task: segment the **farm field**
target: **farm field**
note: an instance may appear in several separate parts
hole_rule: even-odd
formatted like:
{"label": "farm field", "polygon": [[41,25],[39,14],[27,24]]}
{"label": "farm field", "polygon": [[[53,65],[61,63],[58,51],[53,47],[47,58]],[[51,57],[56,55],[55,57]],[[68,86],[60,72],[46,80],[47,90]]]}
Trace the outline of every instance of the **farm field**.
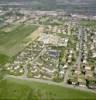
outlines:
{"label": "farm field", "polygon": [[[88,92],[86,92],[78,90],[66,88],[64,88],[57,86],[45,84],[35,82],[31,81],[26,81],[17,79],[9,78],[6,80],[4,80],[0,82],[0,98],[1,98],[0,100],[4,99],[5,100],[10,100],[8,99],[12,100],[10,99],[14,100],[12,99],[19,100],[40,100],[40,98],[42,99],[46,98],[46,100],[50,100],[63,99],[77,99],[77,98],[81,100],[89,100],[87,99],[95,100],[96,96],[96,94]],[[6,92],[5,90],[6,88]]]}
{"label": "farm field", "polygon": [[[1,29],[0,30],[0,59],[4,54],[4,57],[2,57],[7,59],[8,57],[12,57],[22,50],[23,48],[24,50],[24,44],[25,44],[29,41],[31,41],[25,38],[30,35],[30,33],[31,35],[33,31],[34,32],[38,27],[34,25],[28,25],[22,24],[18,24],[16,25],[12,25],[14,26],[10,25],[5,27]],[[5,62],[4,59],[3,62]]]}

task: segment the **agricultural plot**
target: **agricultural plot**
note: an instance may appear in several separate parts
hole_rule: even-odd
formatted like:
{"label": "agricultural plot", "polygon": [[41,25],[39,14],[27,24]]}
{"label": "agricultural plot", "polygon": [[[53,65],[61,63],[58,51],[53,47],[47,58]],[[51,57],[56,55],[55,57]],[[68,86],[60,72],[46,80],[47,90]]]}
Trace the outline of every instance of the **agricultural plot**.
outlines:
{"label": "agricultural plot", "polygon": [[7,55],[7,56],[11,57],[15,55],[19,52],[24,48],[24,44],[28,42],[28,38],[26,41],[26,37],[31,34],[31,33],[37,29],[37,26],[33,25],[28,25],[20,24],[16,26],[15,24],[15,26],[9,25],[9,27],[7,26],[2,29],[0,29],[0,53],[3,54]]}

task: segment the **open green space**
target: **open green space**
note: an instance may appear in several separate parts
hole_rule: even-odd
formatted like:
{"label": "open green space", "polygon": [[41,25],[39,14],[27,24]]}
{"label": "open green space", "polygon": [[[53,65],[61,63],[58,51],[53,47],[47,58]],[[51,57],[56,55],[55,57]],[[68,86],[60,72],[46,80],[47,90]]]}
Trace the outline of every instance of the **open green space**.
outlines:
{"label": "open green space", "polygon": [[96,28],[96,20],[81,20],[80,23],[82,26],[91,27],[92,28]]}
{"label": "open green space", "polygon": [[[33,34],[31,33],[37,29],[37,26],[33,25],[18,24],[20,25],[15,26],[17,25],[14,26],[10,25],[3,28],[3,30],[1,27],[0,32],[0,64],[3,60],[3,62],[7,62],[6,61],[9,55],[9,57],[11,57],[15,56],[19,52],[24,49],[24,45],[27,41],[28,43],[28,40],[26,40],[26,37],[30,35],[31,34]],[[9,32],[6,31],[7,29],[8,31]],[[12,31],[9,31],[10,30]],[[1,59],[2,58],[4,59]]]}
{"label": "open green space", "polygon": [[[8,52],[10,55],[10,52],[12,52],[11,53],[15,51],[11,51],[12,50],[10,49],[17,48],[19,49],[20,44],[22,44],[22,43],[26,37],[27,36],[31,34],[37,27],[38,26],[30,25],[24,25],[22,24],[20,25],[13,30],[9,32],[0,31],[0,50],[1,52],[3,48],[3,51]],[[9,49],[10,51],[9,53]]]}
{"label": "open green space", "polygon": [[58,100],[64,99],[62,100],[66,99],[64,100],[68,99],[73,100],[71,99],[79,100],[77,99],[84,100],[95,100],[96,98],[96,94],[94,93],[86,92],[78,90],[67,88],[62,87],[58,86],[51,85],[39,83],[31,81],[20,80],[18,79],[9,78],[6,80],[4,80],[0,82],[0,100],[42,100],[42,99],[46,100],[44,99],[49,100],[54,100],[58,99],[56,100],[60,99]]}
{"label": "open green space", "polygon": [[3,54],[0,54],[0,64],[2,64],[2,65],[9,61],[9,57]]}

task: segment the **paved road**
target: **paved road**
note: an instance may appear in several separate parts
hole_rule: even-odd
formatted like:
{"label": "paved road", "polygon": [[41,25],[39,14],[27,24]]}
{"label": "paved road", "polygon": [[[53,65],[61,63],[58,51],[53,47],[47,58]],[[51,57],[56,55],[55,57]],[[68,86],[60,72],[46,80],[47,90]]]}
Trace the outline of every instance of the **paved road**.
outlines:
{"label": "paved road", "polygon": [[81,62],[82,54],[83,42],[83,35],[84,33],[82,28],[80,26],[79,31],[79,53],[76,63],[77,68],[78,66],[78,70],[80,70]]}
{"label": "paved road", "polygon": [[66,72],[64,76],[64,84],[67,84],[67,81],[69,77],[68,77],[70,74],[72,67],[73,66],[69,66],[69,67]]}
{"label": "paved road", "polygon": [[88,38],[87,37],[87,32],[85,30],[85,41],[86,43]]}
{"label": "paved road", "polygon": [[79,87],[74,86],[76,87],[72,86],[74,85],[69,85],[62,83],[64,82],[60,83],[57,83],[49,80],[45,80],[32,78],[29,78],[25,77],[27,78],[20,76],[16,76],[10,75],[6,75],[6,77],[4,78],[9,79],[11,78],[23,80],[32,81],[40,83],[45,83],[49,85],[53,85],[57,86],[55,85],[67,88],[77,89],[78,90],[90,92],[96,93],[96,91],[94,91],[90,89]]}
{"label": "paved road", "polygon": [[[79,71],[80,69],[81,62],[82,54],[82,50],[83,38],[83,30],[80,26],[79,31],[79,36],[78,34],[79,42],[79,54],[77,58],[76,63],[74,66],[77,66]],[[68,70],[66,72],[64,80],[64,84],[66,84],[68,77],[69,73],[70,74],[72,67],[73,66],[69,66]]]}
{"label": "paved road", "polygon": [[[77,58],[76,63],[74,66],[77,66],[77,69],[80,70],[81,68],[80,69],[81,64],[82,52],[83,44],[83,40],[84,36],[83,38],[84,34],[84,31],[81,26],[79,29],[79,36],[78,34],[79,42],[79,53]],[[72,67],[72,66],[69,66],[68,70],[66,72],[64,80],[64,84],[66,84],[68,77],[69,73],[70,74]],[[86,38],[87,40],[87,37]]]}

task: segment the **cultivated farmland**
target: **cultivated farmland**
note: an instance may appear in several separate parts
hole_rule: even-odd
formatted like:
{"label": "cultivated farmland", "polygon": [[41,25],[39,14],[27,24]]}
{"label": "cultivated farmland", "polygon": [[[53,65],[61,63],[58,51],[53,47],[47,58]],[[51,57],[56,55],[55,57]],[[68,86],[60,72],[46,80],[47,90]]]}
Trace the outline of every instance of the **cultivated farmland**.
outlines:
{"label": "cultivated farmland", "polygon": [[7,56],[12,57],[14,56],[23,49],[24,49],[24,44],[30,41],[31,40],[26,39],[27,35],[28,36],[38,28],[36,25],[28,25],[22,24],[19,24],[15,25],[10,25],[0,29],[0,57],[3,55],[7,57],[8,58]]}

